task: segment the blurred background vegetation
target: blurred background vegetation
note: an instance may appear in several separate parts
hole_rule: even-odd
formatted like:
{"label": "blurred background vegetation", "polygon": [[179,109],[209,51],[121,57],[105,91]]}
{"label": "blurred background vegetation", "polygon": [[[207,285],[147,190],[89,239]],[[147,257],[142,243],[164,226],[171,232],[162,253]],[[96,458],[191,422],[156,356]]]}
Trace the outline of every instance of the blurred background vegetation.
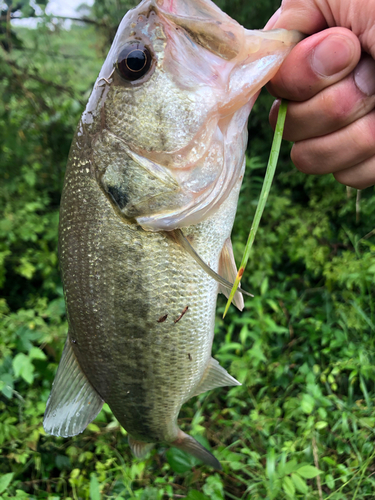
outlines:
{"label": "blurred background vegetation", "polygon": [[[57,258],[57,233],[59,202],[66,161],[73,133],[121,17],[137,0],[96,0],[91,8],[84,8],[86,22],[72,24],[68,30],[62,20],[40,17],[37,29],[15,27],[10,20],[15,16],[34,17],[39,6],[43,10],[47,1],[7,0],[0,11],[0,348],[0,499],[140,499],[185,498],[189,500],[258,499],[362,499],[375,497],[375,416],[374,411],[375,375],[374,351],[375,203],[374,187],[358,193],[335,182],[332,176],[310,177],[297,172],[289,160],[289,145],[285,143],[275,181],[243,284],[255,294],[241,314],[233,309],[223,322],[221,318],[225,301],[220,297],[213,354],[244,385],[228,389],[219,389],[192,399],[181,409],[181,426],[212,449],[223,465],[223,472],[213,472],[179,451],[158,446],[144,462],[132,458],[125,434],[106,407],[84,433],[70,440],[44,435],[42,418],[67,331],[65,311]],[[264,92],[256,104],[251,117],[247,169],[232,238],[237,259],[241,257],[258,198],[272,136],[268,121],[268,110],[273,99]],[[279,4],[273,0],[218,0],[218,5],[248,28],[261,28]]]}

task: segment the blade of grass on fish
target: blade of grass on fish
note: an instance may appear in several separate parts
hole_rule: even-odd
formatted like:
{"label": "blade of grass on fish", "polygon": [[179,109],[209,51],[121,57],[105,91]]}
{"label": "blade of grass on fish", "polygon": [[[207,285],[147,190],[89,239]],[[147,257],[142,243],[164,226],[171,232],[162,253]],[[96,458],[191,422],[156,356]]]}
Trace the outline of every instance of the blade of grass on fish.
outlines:
{"label": "blade of grass on fish", "polygon": [[282,100],[280,105],[277,122],[266,172],[259,200],[253,222],[245,249],[241,264],[236,277],[234,284],[227,302],[223,317],[224,318],[233,299],[235,293],[238,287],[248,261],[250,253],[260,221],[262,215],[264,210],[274,176],[279,155],[286,115],[287,109],[287,101]]}

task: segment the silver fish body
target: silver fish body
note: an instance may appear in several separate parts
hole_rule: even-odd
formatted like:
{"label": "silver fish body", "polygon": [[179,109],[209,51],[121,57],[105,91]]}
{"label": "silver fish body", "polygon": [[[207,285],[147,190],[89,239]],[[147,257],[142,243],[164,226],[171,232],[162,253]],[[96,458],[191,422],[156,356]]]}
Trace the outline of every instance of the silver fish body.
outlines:
{"label": "silver fish body", "polygon": [[[44,425],[47,432],[67,437],[82,432],[106,401],[119,422],[128,431],[130,444],[136,456],[143,456],[154,443],[162,442],[180,447],[214,467],[220,468],[219,462],[197,442],[178,428],[177,418],[182,404],[193,396],[215,387],[239,384],[211,356],[218,285],[179,243],[176,234],[180,230],[203,261],[231,281],[236,273],[230,239],[244,168],[244,154],[247,138],[246,123],[257,91],[275,72],[299,37],[287,32],[249,32],[224,14],[208,0],[144,0],[137,8],[127,14],[122,22],[76,133],[69,158],[61,204],[59,250],[69,326],[69,334],[46,410]],[[145,75],[133,81],[125,80],[121,64],[133,64],[134,60],[119,61],[124,50],[153,60]],[[242,308],[242,296],[237,295],[237,305]]]}

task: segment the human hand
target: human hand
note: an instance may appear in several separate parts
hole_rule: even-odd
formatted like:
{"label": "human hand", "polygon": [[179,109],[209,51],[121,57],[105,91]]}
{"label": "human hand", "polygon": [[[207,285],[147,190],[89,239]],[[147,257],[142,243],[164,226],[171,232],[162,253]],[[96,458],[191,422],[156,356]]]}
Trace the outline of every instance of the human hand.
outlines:
{"label": "human hand", "polygon": [[[298,43],[267,87],[273,96],[290,100],[284,131],[284,138],[294,142],[290,157],[298,169],[307,174],[319,174],[332,173],[339,182],[361,190],[375,183],[375,0],[283,0],[282,6],[268,22],[265,29],[278,28],[295,29],[311,36]],[[270,124],[275,127],[280,100],[274,102],[270,115]]]}

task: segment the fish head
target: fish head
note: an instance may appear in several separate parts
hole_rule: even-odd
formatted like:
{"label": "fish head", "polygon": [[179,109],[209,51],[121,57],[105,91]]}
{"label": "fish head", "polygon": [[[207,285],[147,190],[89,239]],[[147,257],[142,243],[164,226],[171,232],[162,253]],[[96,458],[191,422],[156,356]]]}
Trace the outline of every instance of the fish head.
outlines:
{"label": "fish head", "polygon": [[169,230],[198,223],[208,217],[224,201],[243,174],[245,152],[247,141],[247,120],[258,91],[275,73],[290,50],[300,38],[299,33],[282,30],[264,32],[247,30],[224,13],[211,0],[143,0],[137,7],[127,13],[121,23],[109,53],[100,73],[82,120],[86,130],[94,137],[92,148],[96,174],[101,187],[124,216],[135,219],[145,230]]}

